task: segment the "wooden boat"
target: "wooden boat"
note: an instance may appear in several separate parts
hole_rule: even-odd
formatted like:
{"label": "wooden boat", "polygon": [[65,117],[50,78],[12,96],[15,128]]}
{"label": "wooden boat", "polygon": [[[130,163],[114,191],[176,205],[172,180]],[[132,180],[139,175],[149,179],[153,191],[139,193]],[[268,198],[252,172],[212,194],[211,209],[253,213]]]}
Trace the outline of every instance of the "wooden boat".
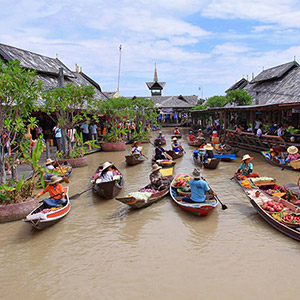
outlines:
{"label": "wooden boat", "polygon": [[125,157],[127,164],[131,166],[136,165],[141,163],[145,160],[145,156],[144,158],[143,156],[138,158],[138,157],[132,154],[128,154],[130,155],[126,155]]}
{"label": "wooden boat", "polygon": [[197,140],[192,141],[188,140],[188,145],[194,147],[198,147],[202,145],[204,142],[205,144],[205,141],[199,140],[195,139]]}
{"label": "wooden boat", "polygon": [[[219,155],[229,154],[233,154],[237,155],[237,154],[240,150],[239,148],[235,148],[228,145],[224,146],[226,147],[222,149],[219,148],[218,150],[214,145],[213,143],[214,148],[214,152]],[[221,158],[221,161],[227,162],[231,162],[233,160],[227,157],[223,157],[225,158]]]}
{"label": "wooden boat", "polygon": [[157,138],[156,140],[155,138],[154,145],[157,146],[158,146],[158,145],[160,141],[161,145],[165,145],[166,143],[166,139],[160,140],[162,139]]}
{"label": "wooden boat", "polygon": [[[63,178],[59,181],[62,182],[64,177],[69,178],[71,176],[72,172],[73,169],[71,164],[68,163],[66,164],[61,165],[61,167],[65,166],[69,167],[69,170],[64,174],[60,174],[58,175],[62,177]],[[45,184],[47,185],[50,181],[51,180],[46,180],[44,179]],[[55,168],[58,169],[58,173],[59,171],[59,167]]]}
{"label": "wooden boat", "polygon": [[[166,189],[152,193],[152,195],[146,200],[142,199],[138,199],[134,197],[130,196],[119,198],[114,198],[117,200],[136,209],[147,207],[160,200],[169,193],[169,187],[173,177],[167,176],[162,178],[167,179],[169,183]],[[141,191],[145,189],[151,189],[151,185],[150,184],[139,190],[137,191]],[[172,169],[171,174],[173,172],[173,168],[169,168]]]}
{"label": "wooden boat", "polygon": [[262,151],[260,152],[268,163],[274,166],[280,167],[281,169],[285,169],[289,170],[298,171],[299,173],[299,169],[297,169],[293,168],[290,164],[283,163],[285,164],[281,164],[279,160],[275,158],[273,159],[272,159],[269,151]]}
{"label": "wooden boat", "polygon": [[213,196],[212,195],[208,195],[206,201],[202,203],[190,203],[182,201],[183,197],[178,194],[177,189],[178,188],[173,187],[176,178],[183,176],[189,176],[186,174],[178,174],[172,182],[170,188],[170,194],[173,201],[181,208],[186,211],[194,214],[198,216],[206,216],[217,207],[218,203],[217,199]]}
{"label": "wooden boat", "polygon": [[66,195],[67,202],[66,203],[63,207],[52,209],[48,209],[44,206],[44,202],[36,208],[29,214],[26,217],[23,221],[31,224],[34,228],[38,229],[42,229],[50,226],[54,224],[60,220],[66,215],[68,214],[71,208],[68,194],[69,190],[69,187],[64,187],[64,191]]}
{"label": "wooden boat", "polygon": [[[100,183],[96,183],[92,190],[92,191],[100,197],[104,199],[111,199],[115,198],[119,194],[123,187],[125,182],[124,178],[119,170],[114,166],[115,170],[117,170],[120,175],[120,179],[119,183],[115,180],[107,182]],[[97,172],[98,168],[96,171]]]}
{"label": "wooden boat", "polygon": [[166,153],[170,155],[173,159],[177,159],[182,157],[184,154],[184,152],[182,151],[178,153],[176,153],[172,150],[167,150]]}
{"label": "wooden boat", "polygon": [[255,209],[262,218],[273,227],[284,234],[296,240],[300,241],[300,226],[296,225],[288,224],[281,219],[281,217],[274,217],[280,215],[268,212],[262,208],[263,203],[269,201],[274,201],[283,204],[284,208],[283,210],[288,213],[299,213],[300,209],[293,204],[279,197],[269,195],[261,190],[258,197],[256,193],[258,191],[257,188],[253,188],[247,189],[243,187],[241,183],[242,181],[235,177],[235,179],[239,185],[240,185],[247,196],[250,202]]}
{"label": "wooden boat", "polygon": [[209,159],[204,163],[201,162],[198,156],[197,160],[193,155],[194,164],[195,164],[202,167],[203,164],[204,168],[209,169],[216,169],[221,160],[220,158],[215,158]]}
{"label": "wooden boat", "polygon": [[172,160],[155,160],[155,157],[153,157],[152,160],[152,165],[155,164],[155,163],[164,168],[168,168],[173,167],[175,166],[176,162]]}
{"label": "wooden boat", "polygon": [[175,137],[178,139],[181,139],[182,135],[180,134],[172,134],[171,137],[171,139]]}

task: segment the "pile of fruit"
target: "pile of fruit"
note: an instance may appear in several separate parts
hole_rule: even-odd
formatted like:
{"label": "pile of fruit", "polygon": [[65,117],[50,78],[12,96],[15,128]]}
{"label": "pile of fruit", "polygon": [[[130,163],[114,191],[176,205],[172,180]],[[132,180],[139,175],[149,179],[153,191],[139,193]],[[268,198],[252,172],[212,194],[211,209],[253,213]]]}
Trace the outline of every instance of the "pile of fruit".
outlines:
{"label": "pile of fruit", "polygon": [[244,179],[241,183],[241,185],[245,188],[251,189],[252,187],[252,186],[249,180],[248,179]]}
{"label": "pile of fruit", "polygon": [[179,188],[183,187],[188,186],[188,182],[193,178],[187,175],[184,175],[176,178],[174,183],[174,187]]}
{"label": "pile of fruit", "polygon": [[284,206],[282,203],[275,202],[275,201],[270,200],[265,202],[264,202],[262,206],[261,206],[263,210],[264,210],[270,213],[279,212],[283,210]]}
{"label": "pile of fruit", "polygon": [[55,168],[55,171],[61,174],[61,175],[65,175],[69,173],[67,172],[70,172],[71,168],[71,166],[68,166],[65,165],[61,166],[59,168],[59,166]]}
{"label": "pile of fruit", "polygon": [[290,213],[291,214],[286,213],[282,213],[281,217],[283,221],[289,224],[290,225],[300,225],[300,214]]}

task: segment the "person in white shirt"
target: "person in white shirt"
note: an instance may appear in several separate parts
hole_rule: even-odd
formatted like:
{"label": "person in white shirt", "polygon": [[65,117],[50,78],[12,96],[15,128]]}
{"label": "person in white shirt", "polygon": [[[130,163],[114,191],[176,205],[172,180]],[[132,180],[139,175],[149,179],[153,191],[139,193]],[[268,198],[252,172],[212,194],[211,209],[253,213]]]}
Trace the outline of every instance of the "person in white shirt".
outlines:
{"label": "person in white shirt", "polygon": [[102,169],[98,170],[100,171],[94,178],[94,182],[96,183],[100,183],[113,181],[114,174],[113,173],[113,164],[109,162],[105,162],[103,165]]}
{"label": "person in white shirt", "polygon": [[277,129],[277,134],[278,136],[282,136],[284,133],[284,129],[282,124],[280,124],[278,130]]}
{"label": "person in white shirt", "polygon": [[68,129],[68,134],[70,141],[70,149],[74,150],[75,142],[75,137],[76,129],[74,128],[70,128],[72,129]]}
{"label": "person in white shirt", "polygon": [[263,122],[259,119],[255,121],[255,130],[259,129],[259,128],[262,123]]}
{"label": "person in white shirt", "polygon": [[262,128],[262,124],[261,123],[258,129],[257,128],[256,136],[261,137],[262,133],[262,129],[260,128]]}

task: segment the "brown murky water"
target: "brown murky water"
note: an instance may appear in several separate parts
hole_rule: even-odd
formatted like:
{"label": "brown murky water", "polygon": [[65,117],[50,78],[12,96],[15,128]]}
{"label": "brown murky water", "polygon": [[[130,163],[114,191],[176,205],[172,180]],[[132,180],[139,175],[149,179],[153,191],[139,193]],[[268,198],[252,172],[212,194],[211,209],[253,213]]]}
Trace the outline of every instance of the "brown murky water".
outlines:
{"label": "brown murky water", "polygon": [[[259,217],[238,185],[230,180],[238,165],[238,161],[230,163],[221,162],[216,170],[203,170],[204,175],[221,200],[229,207],[223,212],[219,206],[210,216],[202,218],[186,213],[172,203],[169,197],[145,209],[134,211],[114,200],[101,200],[89,191],[76,200],[72,201],[72,209],[68,216],[55,225],[43,231],[37,231],[21,221],[0,225],[0,299],[128,299],[132,300],[149,299],[294,299],[298,296],[300,260],[300,243],[289,238],[271,227]],[[148,182],[148,175],[151,169],[151,162],[147,161],[140,165],[127,167],[124,161],[124,152],[116,153],[99,153],[88,156],[89,167],[75,169],[70,179],[70,195],[80,192],[88,186],[90,178],[99,163],[107,160],[114,161],[123,173],[126,181],[122,194],[134,191]],[[298,181],[298,173],[270,166],[256,153],[250,153],[255,156],[254,165],[255,172],[276,178],[279,184]],[[175,172],[190,172],[193,167],[191,153],[193,149],[187,145],[187,139],[183,138],[182,143],[188,153],[175,165]],[[144,152],[150,159],[153,149],[151,145],[143,144]],[[165,130],[168,142],[166,148],[170,147],[170,131]],[[240,150],[239,157],[246,151]]]}

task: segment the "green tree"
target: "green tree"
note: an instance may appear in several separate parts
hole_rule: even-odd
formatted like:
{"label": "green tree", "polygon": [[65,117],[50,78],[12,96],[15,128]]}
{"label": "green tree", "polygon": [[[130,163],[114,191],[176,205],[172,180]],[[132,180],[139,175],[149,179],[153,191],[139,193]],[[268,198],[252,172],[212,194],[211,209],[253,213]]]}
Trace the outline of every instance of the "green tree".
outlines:
{"label": "green tree", "polygon": [[[19,61],[8,61],[5,65],[4,61],[0,61],[0,131],[1,135],[0,140],[0,147],[1,151],[0,156],[0,183],[5,185],[6,181],[5,163],[9,159],[4,156],[4,147],[9,140],[13,152],[16,148],[18,148],[22,141],[23,134],[26,129],[25,125],[32,112],[37,109],[37,100],[40,94],[42,86],[42,82],[36,79],[36,72],[22,68]],[[9,134],[3,137],[4,128]],[[18,134],[19,140],[15,139]]]}
{"label": "green tree", "polygon": [[222,107],[228,102],[225,96],[215,96],[211,97],[206,101],[205,106],[208,107]]}
{"label": "green tree", "polygon": [[226,97],[228,103],[234,104],[238,106],[244,105],[248,105],[252,104],[252,99],[251,97],[245,90],[241,89],[235,89],[237,90],[232,90],[227,92]]}
{"label": "green tree", "polygon": [[67,138],[67,130],[75,127],[91,119],[91,114],[94,119],[97,119],[94,109],[93,102],[94,104],[94,88],[91,86],[75,86],[69,83],[66,86],[47,91],[43,93],[43,97],[45,100],[44,104],[41,109],[50,116],[50,117],[54,122],[59,124],[62,130],[62,141],[64,157],[69,157],[69,141]]}

